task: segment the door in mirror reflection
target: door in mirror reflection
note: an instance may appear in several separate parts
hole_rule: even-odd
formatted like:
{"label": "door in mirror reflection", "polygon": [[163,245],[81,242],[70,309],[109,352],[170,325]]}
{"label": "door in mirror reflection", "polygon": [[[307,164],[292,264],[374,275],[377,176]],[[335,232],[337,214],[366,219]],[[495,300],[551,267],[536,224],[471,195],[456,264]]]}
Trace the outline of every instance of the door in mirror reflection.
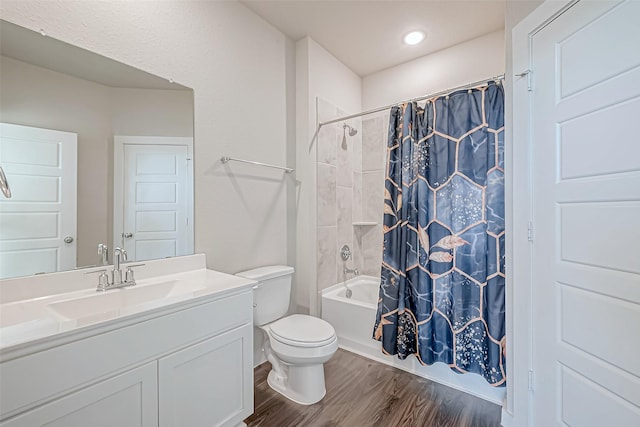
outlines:
{"label": "door in mirror reflection", "polygon": [[118,209],[122,209],[122,229],[115,230],[117,238],[113,241],[119,241],[128,254],[128,259],[138,261],[184,255],[193,253],[192,231],[193,223],[191,207],[191,156],[192,142],[191,138],[175,137],[139,137],[117,136],[116,141],[116,163],[122,162],[123,175],[121,196],[114,194],[114,206]]}
{"label": "door in mirror reflection", "polygon": [[12,197],[8,199],[0,196],[0,279],[71,269],[76,267],[76,221],[77,199],[76,185],[77,165],[77,134],[33,127],[0,123],[0,163],[4,169],[12,191]]}

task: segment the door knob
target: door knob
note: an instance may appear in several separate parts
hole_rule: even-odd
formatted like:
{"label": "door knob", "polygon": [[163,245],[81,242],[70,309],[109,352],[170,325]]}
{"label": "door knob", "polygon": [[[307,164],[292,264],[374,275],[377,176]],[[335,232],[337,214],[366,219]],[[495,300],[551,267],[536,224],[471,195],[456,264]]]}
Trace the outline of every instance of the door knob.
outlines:
{"label": "door knob", "polygon": [[130,232],[126,232],[128,233],[124,233],[121,235],[125,238],[132,238],[133,236],[134,235]]}
{"label": "door knob", "polygon": [[72,243],[74,240],[74,238],[70,236],[68,236],[64,238],[64,242],[70,244],[68,243]]}

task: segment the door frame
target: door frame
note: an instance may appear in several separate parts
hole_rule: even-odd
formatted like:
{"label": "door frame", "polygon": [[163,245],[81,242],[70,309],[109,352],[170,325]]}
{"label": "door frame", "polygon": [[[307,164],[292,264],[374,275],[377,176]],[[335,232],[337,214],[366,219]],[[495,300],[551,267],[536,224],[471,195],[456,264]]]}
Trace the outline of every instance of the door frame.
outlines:
{"label": "door frame", "polygon": [[507,135],[505,143],[506,210],[507,214],[506,231],[506,322],[508,371],[507,398],[502,410],[502,425],[506,427],[517,426],[533,426],[535,377],[533,366],[534,337],[533,332],[533,288],[532,241],[535,237],[532,221],[532,190],[534,183],[530,161],[532,153],[531,124],[532,115],[530,89],[535,90],[535,72],[532,68],[532,47],[533,37],[555,19],[581,0],[546,0],[512,29],[512,58],[511,69],[514,75],[508,77],[512,84],[507,86],[507,95],[511,92],[513,104],[505,110],[507,115],[511,115],[512,135]]}
{"label": "door frame", "polygon": [[187,147],[187,216],[188,220],[187,233],[187,253],[193,254],[194,250],[194,185],[193,162],[193,138],[189,137],[170,137],[114,135],[114,173],[113,177],[114,181],[113,196],[113,247],[123,247],[122,235],[123,231],[124,215],[124,149],[125,145],[178,145]]}

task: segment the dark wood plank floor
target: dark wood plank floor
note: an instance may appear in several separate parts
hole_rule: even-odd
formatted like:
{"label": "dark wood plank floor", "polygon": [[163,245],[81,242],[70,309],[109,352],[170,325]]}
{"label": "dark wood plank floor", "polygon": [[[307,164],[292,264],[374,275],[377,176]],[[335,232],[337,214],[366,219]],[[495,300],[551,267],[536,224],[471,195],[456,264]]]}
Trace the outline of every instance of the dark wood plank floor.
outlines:
{"label": "dark wood plank floor", "polygon": [[407,426],[460,427],[491,427],[500,425],[500,407],[470,395],[340,349],[325,366],[325,373],[327,393],[324,399],[317,404],[306,406],[293,403],[271,389],[266,382],[266,377],[271,367],[267,362],[255,369],[255,413],[245,421],[249,427],[286,427],[290,426],[319,427],[339,426],[350,427],[380,426],[385,427]]}

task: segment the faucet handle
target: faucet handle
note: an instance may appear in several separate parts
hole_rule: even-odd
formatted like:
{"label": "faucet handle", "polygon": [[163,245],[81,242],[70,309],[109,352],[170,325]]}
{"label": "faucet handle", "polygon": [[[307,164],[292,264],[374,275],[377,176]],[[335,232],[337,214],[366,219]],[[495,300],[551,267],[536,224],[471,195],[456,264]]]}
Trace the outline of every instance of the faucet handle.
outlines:
{"label": "faucet handle", "polygon": [[133,268],[134,267],[144,266],[145,264],[143,263],[141,264],[135,264],[127,265],[127,268],[125,272],[125,283],[130,284],[135,284],[135,280]]}
{"label": "faucet handle", "polygon": [[85,275],[92,274],[100,273],[99,277],[98,278],[98,285],[96,291],[103,292],[101,291],[106,291],[109,286],[110,286],[109,281],[109,280],[106,269],[100,269],[102,270],[98,270],[84,273]]}

